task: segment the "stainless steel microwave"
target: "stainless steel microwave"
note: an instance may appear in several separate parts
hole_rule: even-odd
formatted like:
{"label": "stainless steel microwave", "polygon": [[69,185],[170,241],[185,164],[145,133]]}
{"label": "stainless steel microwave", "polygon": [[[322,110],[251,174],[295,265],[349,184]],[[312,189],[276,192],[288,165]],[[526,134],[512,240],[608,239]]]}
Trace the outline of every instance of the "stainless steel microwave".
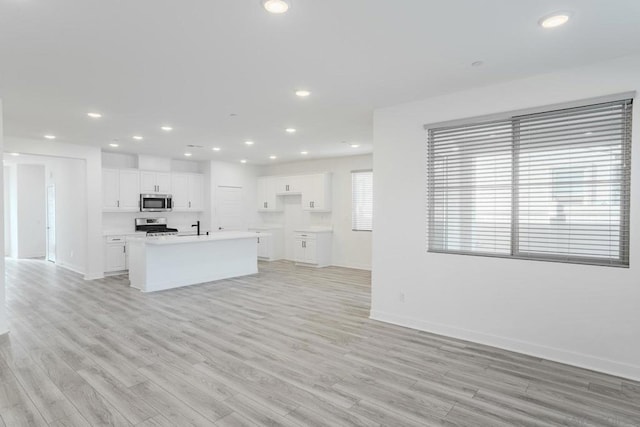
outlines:
{"label": "stainless steel microwave", "polygon": [[140,212],[166,212],[172,210],[172,194],[140,194]]}

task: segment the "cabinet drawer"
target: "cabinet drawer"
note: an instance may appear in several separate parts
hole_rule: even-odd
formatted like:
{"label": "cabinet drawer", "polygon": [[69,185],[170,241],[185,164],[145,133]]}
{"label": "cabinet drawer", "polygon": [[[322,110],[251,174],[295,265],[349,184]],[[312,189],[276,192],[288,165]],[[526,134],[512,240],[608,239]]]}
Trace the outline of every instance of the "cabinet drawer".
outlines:
{"label": "cabinet drawer", "polygon": [[317,236],[316,235],[315,233],[295,233],[294,236],[295,239],[302,240],[315,240]]}
{"label": "cabinet drawer", "polygon": [[126,236],[107,236],[106,238],[106,242],[109,243],[124,243],[126,240]]}

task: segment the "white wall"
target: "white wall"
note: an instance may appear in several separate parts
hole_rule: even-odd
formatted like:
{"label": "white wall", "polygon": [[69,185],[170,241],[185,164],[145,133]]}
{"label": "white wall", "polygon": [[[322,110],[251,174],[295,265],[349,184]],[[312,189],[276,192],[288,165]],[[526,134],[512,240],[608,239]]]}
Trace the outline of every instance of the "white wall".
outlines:
{"label": "white wall", "polygon": [[[8,330],[5,293],[5,264],[4,257],[0,257],[0,335],[5,334]],[[0,99],[0,152],[3,152],[4,148],[3,141],[3,126],[2,103]],[[4,213],[0,219],[0,244],[4,245]],[[0,212],[4,212],[4,197],[0,197]],[[0,182],[0,191],[4,191],[4,186],[3,182]],[[0,176],[0,180],[4,180],[4,171]]]}
{"label": "white wall", "polygon": [[17,204],[12,210],[15,216],[11,216],[11,225],[12,256],[19,258],[29,258],[44,257],[46,253],[46,214],[45,191],[45,170],[44,165],[30,164],[20,164],[15,166],[15,184],[11,187],[17,193],[10,199]]}
{"label": "white wall", "polygon": [[640,254],[640,109],[640,105],[635,106],[632,156],[631,245],[630,269],[530,261],[427,253],[426,162],[426,134],[422,125],[567,102],[640,89],[640,55],[576,69],[568,70],[447,95],[376,111],[374,118],[374,214],[375,222],[373,255],[372,318],[491,345],[640,380]]}
{"label": "white wall", "polygon": [[89,226],[87,216],[87,204],[86,173],[85,162],[77,159],[69,159],[53,158],[48,160],[46,164],[47,178],[47,185],[55,185],[56,221],[55,227],[56,245],[56,264],[73,270],[82,274],[86,274],[86,266],[87,238]]}
{"label": "white wall", "polygon": [[83,145],[70,144],[58,142],[10,137],[5,137],[5,151],[26,154],[84,160],[83,165],[85,172],[86,217],[79,226],[86,226],[86,249],[84,267],[85,279],[89,280],[103,277],[103,247],[102,224],[102,192],[101,153],[100,148]]}
{"label": "white wall", "polygon": [[[266,223],[279,223],[294,218],[303,225],[332,225],[334,230],[332,244],[332,265],[364,269],[371,269],[371,232],[352,231],[352,216],[351,172],[355,170],[364,170],[372,168],[372,155],[355,156],[321,159],[272,165],[265,168],[264,175],[297,175],[321,172],[332,172],[332,213],[318,213],[302,212],[302,206],[290,206],[297,201],[287,196],[285,206],[285,213],[261,213],[262,221]],[[377,177],[374,171],[374,182]],[[291,210],[297,208],[296,213]]]}

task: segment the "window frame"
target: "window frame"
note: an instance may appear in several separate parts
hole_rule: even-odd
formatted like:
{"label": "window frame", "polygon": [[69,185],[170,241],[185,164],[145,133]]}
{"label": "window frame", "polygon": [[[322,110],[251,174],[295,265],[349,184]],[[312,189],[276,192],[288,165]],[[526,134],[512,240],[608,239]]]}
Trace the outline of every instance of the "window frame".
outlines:
{"label": "window frame", "polygon": [[[539,113],[547,113],[565,109],[594,106],[600,104],[629,101],[632,110],[636,92],[632,92],[570,103],[560,104],[502,114],[432,124],[423,126],[428,133],[427,156],[427,220],[428,224],[427,241],[427,253],[437,253],[528,260],[626,268],[630,267],[630,211],[631,205],[630,194],[631,178],[630,180],[631,164],[630,159],[632,143],[632,136],[628,136],[628,151],[626,143],[621,149],[622,153],[629,153],[627,157],[620,160],[623,169],[622,174],[626,177],[621,179],[621,192],[629,196],[620,196],[620,209],[619,218],[620,230],[618,238],[620,247],[617,258],[602,258],[567,254],[561,255],[550,254],[540,255],[531,255],[520,250],[519,216],[518,209],[522,201],[518,196],[519,184],[519,116],[526,116]],[[432,196],[435,191],[435,156],[433,140],[433,130],[499,122],[505,120],[511,121],[512,136],[511,161],[512,159],[511,174],[512,187],[511,198],[511,249],[510,254],[504,254],[484,252],[475,252],[471,250],[461,250],[439,249],[432,247],[431,237],[435,229],[434,209]],[[630,115],[632,121],[633,109]],[[628,122],[629,128],[633,127]]]}
{"label": "window frame", "polygon": [[[352,213],[351,217],[352,227],[352,231],[357,232],[373,232],[373,169],[363,169],[359,170],[351,170],[351,209]],[[372,202],[371,210],[372,214],[371,225],[371,229],[361,229],[355,228],[355,222],[354,224],[355,214],[355,208],[354,179],[355,175],[366,173],[371,174],[371,204]]]}

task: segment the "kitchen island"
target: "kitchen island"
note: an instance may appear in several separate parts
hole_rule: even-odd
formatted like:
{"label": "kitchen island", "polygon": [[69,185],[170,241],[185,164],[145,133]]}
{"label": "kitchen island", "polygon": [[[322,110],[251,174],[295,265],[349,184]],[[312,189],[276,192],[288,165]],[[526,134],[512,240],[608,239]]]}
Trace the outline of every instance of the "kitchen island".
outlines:
{"label": "kitchen island", "polygon": [[210,235],[190,236],[169,236],[134,238],[129,241],[129,278],[131,286],[143,292],[153,292],[258,273],[257,256],[257,237],[255,232],[217,232]]}

